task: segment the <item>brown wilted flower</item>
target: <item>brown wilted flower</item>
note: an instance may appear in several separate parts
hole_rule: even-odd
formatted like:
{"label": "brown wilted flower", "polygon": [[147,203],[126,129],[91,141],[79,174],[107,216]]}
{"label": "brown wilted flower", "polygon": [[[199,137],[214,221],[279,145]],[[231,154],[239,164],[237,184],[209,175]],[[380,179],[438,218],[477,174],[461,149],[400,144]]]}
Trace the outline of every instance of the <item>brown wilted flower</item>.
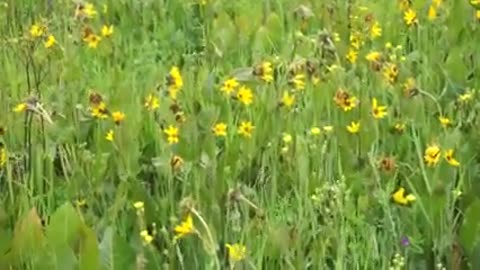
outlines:
{"label": "brown wilted flower", "polygon": [[381,158],[379,162],[379,168],[382,172],[389,173],[395,171],[397,166],[394,157],[389,156],[385,156]]}

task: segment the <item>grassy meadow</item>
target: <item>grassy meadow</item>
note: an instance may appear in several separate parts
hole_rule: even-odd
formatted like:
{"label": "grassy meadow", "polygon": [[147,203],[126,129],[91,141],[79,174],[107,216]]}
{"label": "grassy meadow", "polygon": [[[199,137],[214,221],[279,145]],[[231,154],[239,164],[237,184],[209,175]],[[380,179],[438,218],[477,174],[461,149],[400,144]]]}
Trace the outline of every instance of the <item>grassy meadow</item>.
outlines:
{"label": "grassy meadow", "polygon": [[480,0],[378,0],[236,0],[103,0],[84,2],[65,0],[2,0],[0,10],[0,269],[126,269],[454,269],[480,269],[480,107],[480,19]]}

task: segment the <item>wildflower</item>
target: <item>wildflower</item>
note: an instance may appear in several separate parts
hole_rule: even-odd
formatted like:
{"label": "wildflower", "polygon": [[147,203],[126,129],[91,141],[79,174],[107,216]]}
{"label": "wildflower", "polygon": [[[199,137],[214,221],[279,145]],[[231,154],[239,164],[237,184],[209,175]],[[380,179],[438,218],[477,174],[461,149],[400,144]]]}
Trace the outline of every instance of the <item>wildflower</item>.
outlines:
{"label": "wildflower", "polygon": [[145,99],[144,105],[145,107],[148,111],[152,111],[158,108],[159,108],[159,98],[152,94],[149,94]]}
{"label": "wildflower", "polygon": [[281,105],[286,106],[284,107],[290,108],[292,107],[295,101],[295,96],[293,94],[289,94],[289,92],[288,91],[284,91],[281,101]]}
{"label": "wildflower", "polygon": [[125,119],[125,115],[124,113],[119,111],[116,111],[112,113],[112,118],[114,122],[116,125],[120,125],[123,120]]}
{"label": "wildflower", "polygon": [[167,136],[167,140],[169,144],[175,144],[179,142],[179,132],[178,128],[172,125],[169,125],[168,128],[164,129],[164,132]]}
{"label": "wildflower", "polygon": [[356,107],[358,102],[357,98],[354,96],[352,96],[347,92],[341,89],[338,89],[334,97],[334,99],[335,103],[345,111],[349,111]]}
{"label": "wildflower", "polygon": [[460,162],[454,158],[454,150],[452,149],[450,149],[445,152],[444,156],[447,162],[452,166],[456,167],[460,166]]}
{"label": "wildflower", "polygon": [[95,103],[91,108],[91,116],[98,119],[104,119],[108,118],[108,114],[109,112],[106,107],[106,105],[102,100],[101,102],[95,105]]}
{"label": "wildflower", "polygon": [[38,24],[33,24],[30,28],[30,33],[31,37],[36,38],[43,36],[43,35],[45,32],[45,26]]}
{"label": "wildflower", "polygon": [[458,100],[458,101],[462,103],[466,103],[472,100],[473,98],[473,91],[469,90],[464,93],[459,95]]}
{"label": "wildflower", "polygon": [[402,246],[406,247],[410,245],[410,241],[408,237],[406,236],[404,236],[402,237],[400,243],[401,241]]}
{"label": "wildflower", "polygon": [[437,9],[433,4],[429,6],[428,11],[428,16],[427,16],[430,21],[432,21],[436,19],[437,17]]}
{"label": "wildflower", "polygon": [[366,56],[366,60],[370,62],[376,62],[380,61],[381,57],[382,56],[380,52],[376,51],[373,51],[369,53]]}
{"label": "wildflower", "polygon": [[215,124],[212,129],[212,133],[213,132],[215,136],[220,137],[225,137],[227,134],[227,125],[225,123],[221,122],[216,124]]}
{"label": "wildflower", "polygon": [[405,188],[401,187],[398,187],[396,191],[394,191],[391,195],[392,201],[397,204],[403,206],[408,206],[413,202],[417,199],[416,198],[413,194],[406,194],[406,192]]}
{"label": "wildflower", "polygon": [[424,159],[428,166],[433,166],[437,164],[440,158],[441,154],[441,152],[440,148],[436,145],[431,145],[430,146],[429,145],[425,151],[424,158]]}
{"label": "wildflower", "polygon": [[480,9],[478,10],[476,10],[475,15],[476,19],[480,20]]}
{"label": "wildflower", "polygon": [[418,21],[416,12],[411,8],[408,8],[404,13],[404,20],[407,26],[411,26],[417,23]]}
{"label": "wildflower", "polygon": [[357,32],[350,34],[350,44],[354,49],[359,50],[362,44],[362,42],[361,38],[362,34],[358,32]]}
{"label": "wildflower", "polygon": [[255,67],[255,68],[253,72],[254,75],[259,76],[261,80],[268,83],[273,81],[274,79],[273,74],[273,70],[272,63],[267,61],[266,61]]}
{"label": "wildflower", "polygon": [[285,144],[287,144],[291,143],[293,139],[292,135],[288,134],[289,133],[284,133],[282,139]]}
{"label": "wildflower", "polygon": [[140,233],[140,235],[143,241],[144,245],[146,245],[150,244],[153,240],[153,236],[149,234],[150,233],[146,230],[142,230]]}
{"label": "wildflower", "polygon": [[242,103],[247,106],[251,104],[253,101],[253,93],[251,89],[245,86],[242,86],[238,91],[237,95],[237,99]]}
{"label": "wildflower", "polygon": [[355,64],[357,60],[358,56],[358,52],[352,48],[350,48],[346,56],[346,58],[351,64]]}
{"label": "wildflower", "polygon": [[86,3],[81,10],[86,17],[88,18],[92,18],[96,16],[97,12],[93,4],[89,3]]}
{"label": "wildflower", "polygon": [[252,134],[252,133],[255,128],[250,121],[242,121],[238,129],[238,133],[243,136],[247,138],[251,138]]}
{"label": "wildflower", "polygon": [[333,126],[329,125],[325,125],[327,126],[323,126],[323,131],[327,133],[328,133],[333,131]]}
{"label": "wildflower", "polygon": [[170,97],[174,100],[176,100],[178,92],[182,89],[183,85],[183,79],[180,72],[179,68],[175,66],[173,66],[170,71],[168,76],[167,77],[167,84]]}
{"label": "wildflower", "polygon": [[374,118],[376,119],[380,119],[384,118],[387,114],[387,108],[386,106],[382,106],[378,105],[378,102],[376,98],[373,98],[372,101],[372,113]]}
{"label": "wildflower", "polygon": [[6,163],[8,158],[7,154],[7,150],[6,149],[2,143],[0,143],[0,168],[4,167]]}
{"label": "wildflower", "polygon": [[418,92],[418,88],[417,88],[415,79],[411,77],[409,77],[403,85],[404,89],[404,96],[407,97],[411,97],[415,96]]}
{"label": "wildflower", "polygon": [[138,211],[144,211],[144,202],[142,201],[137,201],[133,203],[133,207]]}
{"label": "wildflower", "polygon": [[236,78],[232,78],[223,82],[223,84],[221,88],[220,89],[223,93],[227,95],[231,95],[239,85],[238,80],[237,82]]}
{"label": "wildflower", "polygon": [[399,134],[403,133],[405,129],[406,126],[404,122],[398,122],[396,123],[395,123],[393,127],[393,131]]}
{"label": "wildflower", "polygon": [[380,159],[379,166],[380,170],[381,170],[384,172],[389,173],[395,170],[396,168],[396,163],[394,158],[392,157],[384,157]]}
{"label": "wildflower", "polygon": [[23,102],[18,104],[14,107],[13,111],[17,113],[25,112],[28,108],[28,104],[25,102]]}
{"label": "wildflower", "polygon": [[321,129],[317,127],[312,127],[310,130],[310,134],[316,136],[321,134]]}
{"label": "wildflower", "polygon": [[44,47],[48,49],[49,48],[53,47],[56,43],[56,40],[54,36],[53,35],[49,35],[47,38],[47,39],[44,43]]}
{"label": "wildflower", "polygon": [[439,116],[439,121],[444,129],[445,128],[452,126],[450,125],[452,125],[452,121],[447,117]]}
{"label": "wildflower", "polygon": [[347,124],[347,128],[346,126],[348,132],[352,134],[355,134],[359,132],[360,128],[360,122],[356,122],[352,121],[348,126]]}
{"label": "wildflower", "polygon": [[75,201],[75,205],[80,208],[81,207],[85,207],[87,204],[85,199],[76,199]]}
{"label": "wildflower", "polygon": [[305,74],[301,73],[294,76],[290,83],[292,84],[295,90],[304,90],[305,88]]}
{"label": "wildflower", "polygon": [[403,256],[398,253],[397,252],[392,260],[391,264],[389,268],[390,269],[397,270],[404,269],[405,263],[405,258]]}
{"label": "wildflower", "polygon": [[111,128],[107,133],[105,137],[106,140],[109,141],[113,141],[114,139],[114,132]]}
{"label": "wildflower", "polygon": [[387,63],[389,64],[386,64],[383,70],[383,76],[386,81],[391,84],[395,83],[397,80],[399,71],[396,65],[392,63]]}
{"label": "wildflower", "polygon": [[101,37],[92,33],[90,34],[89,34],[83,39],[87,44],[89,48],[93,48],[93,49],[97,48],[100,41],[101,41]]}
{"label": "wildflower", "polygon": [[241,244],[226,244],[226,247],[228,251],[228,254],[230,261],[235,262],[237,262],[243,260],[246,256],[246,246],[245,246]]}
{"label": "wildflower", "polygon": [[113,33],[114,29],[113,30],[113,25],[103,25],[101,30],[102,36],[106,37],[110,37]]}
{"label": "wildflower", "polygon": [[372,25],[370,29],[370,36],[373,40],[374,39],[381,36],[382,34],[382,29],[379,22],[377,21],[375,21]]}
{"label": "wildflower", "polygon": [[195,233],[195,229],[194,227],[193,220],[190,214],[188,214],[183,222],[179,225],[175,226],[174,231],[176,235],[175,235],[174,239],[176,240],[191,234]]}
{"label": "wildflower", "polygon": [[180,169],[184,163],[184,161],[181,157],[177,155],[173,155],[170,161],[170,165],[173,170],[176,171]]}

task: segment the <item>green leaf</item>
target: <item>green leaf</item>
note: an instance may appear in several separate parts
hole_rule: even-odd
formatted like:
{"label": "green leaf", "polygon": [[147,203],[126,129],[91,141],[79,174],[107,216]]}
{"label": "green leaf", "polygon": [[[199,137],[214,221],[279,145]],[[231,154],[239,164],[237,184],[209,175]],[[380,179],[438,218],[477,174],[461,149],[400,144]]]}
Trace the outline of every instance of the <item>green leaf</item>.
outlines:
{"label": "green leaf", "polygon": [[135,255],[134,250],[130,247],[126,241],[117,235],[111,227],[108,227],[105,231],[101,242],[99,247],[100,251],[100,256],[103,269],[116,270],[130,269],[134,268],[135,260]]}
{"label": "green leaf", "polygon": [[93,270],[100,269],[100,254],[98,244],[95,233],[92,229],[84,225],[82,231],[82,236],[80,242],[79,270]]}
{"label": "green leaf", "polygon": [[37,212],[36,208],[32,208],[25,216],[18,221],[15,227],[14,233],[12,250],[16,260],[31,259],[40,256],[46,243],[46,240],[42,230],[42,225],[41,220]]}
{"label": "green leaf", "polygon": [[468,254],[472,253],[478,241],[480,229],[480,199],[476,199],[465,211],[464,220],[459,232],[460,238],[462,245]]}
{"label": "green leaf", "polygon": [[55,248],[68,246],[74,249],[78,241],[80,236],[80,232],[83,223],[79,215],[75,209],[69,201],[56,210],[54,214],[51,217],[50,223],[46,230],[47,237],[51,245]]}

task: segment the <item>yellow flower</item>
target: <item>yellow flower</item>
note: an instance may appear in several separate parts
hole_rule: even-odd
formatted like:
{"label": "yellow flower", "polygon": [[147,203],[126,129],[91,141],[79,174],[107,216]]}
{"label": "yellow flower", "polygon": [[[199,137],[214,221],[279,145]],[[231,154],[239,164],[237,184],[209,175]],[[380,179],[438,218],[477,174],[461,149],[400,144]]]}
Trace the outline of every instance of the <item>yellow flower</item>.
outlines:
{"label": "yellow flower", "polygon": [[137,201],[133,203],[134,208],[139,211],[143,211],[144,209],[144,202],[142,201]]}
{"label": "yellow flower", "polygon": [[159,108],[159,98],[152,94],[149,94],[145,99],[144,105],[145,107],[148,111],[152,111],[158,108]]}
{"label": "yellow flower", "polygon": [[224,123],[223,122],[215,124],[213,128],[212,127],[212,132],[213,132],[215,136],[219,137],[223,137],[227,136],[227,125]]}
{"label": "yellow flower", "polygon": [[54,36],[53,35],[49,35],[47,38],[47,39],[44,43],[44,47],[48,49],[49,48],[53,47],[56,43],[56,40]]}
{"label": "yellow flower", "polygon": [[45,26],[38,24],[33,24],[30,28],[30,33],[31,37],[37,38],[42,36],[45,32]]}
{"label": "yellow flower", "polygon": [[228,254],[230,261],[235,262],[237,262],[243,260],[246,256],[246,246],[241,244],[226,244],[226,247],[228,251]]}
{"label": "yellow flower", "polygon": [[326,131],[324,132],[329,133],[333,131],[333,126],[329,125],[325,125],[327,126],[323,126],[323,131]]}
{"label": "yellow flower", "polygon": [[384,118],[387,114],[387,107],[385,106],[380,106],[376,98],[373,98],[372,101],[372,113],[374,118],[376,119],[380,119]]}
{"label": "yellow flower", "polygon": [[253,74],[260,77],[261,80],[268,83],[272,82],[274,79],[273,74],[273,70],[272,63],[268,61],[265,61],[255,68]]}
{"label": "yellow flower", "polygon": [[424,159],[428,166],[433,166],[437,164],[440,158],[441,154],[441,152],[440,148],[436,145],[431,145],[430,146],[429,145],[425,151],[424,158]]}
{"label": "yellow flower", "polygon": [[87,16],[85,17],[92,18],[96,16],[97,12],[93,4],[89,3],[86,3],[83,9],[83,13]]}
{"label": "yellow flower", "polygon": [[116,111],[112,113],[112,117],[114,122],[116,125],[120,125],[123,120],[125,119],[125,115],[124,113],[119,111]]}
{"label": "yellow flower", "polygon": [[452,149],[450,149],[445,152],[444,156],[447,162],[452,166],[456,167],[460,166],[460,162],[454,158],[454,150]]}
{"label": "yellow flower", "polygon": [[321,129],[318,127],[312,127],[310,130],[310,134],[316,136],[320,135],[321,133]]}
{"label": "yellow flower", "polygon": [[466,103],[472,100],[473,98],[473,93],[474,95],[473,91],[469,90],[464,93],[460,95],[459,94],[458,101],[462,103]]}
{"label": "yellow flower", "polygon": [[106,37],[110,37],[113,34],[114,30],[113,25],[103,25],[101,30],[102,36]]}
{"label": "yellow flower", "polygon": [[394,131],[400,134],[404,132],[406,126],[405,123],[401,122],[397,122],[399,123],[395,123],[395,125],[393,127]]}
{"label": "yellow flower", "polygon": [[169,125],[167,129],[164,129],[164,132],[167,136],[167,140],[169,144],[175,144],[179,142],[179,132],[178,128],[172,125]]}
{"label": "yellow flower", "polygon": [[89,34],[83,39],[87,44],[89,48],[97,48],[100,41],[101,41],[101,37],[100,37],[97,35],[93,34]]}
{"label": "yellow flower", "polygon": [[7,151],[4,146],[0,143],[0,168],[4,167],[8,159]]}
{"label": "yellow flower", "polygon": [[289,133],[284,133],[282,138],[283,142],[287,144],[291,143],[293,139],[292,135],[288,134]]}
{"label": "yellow flower", "polygon": [[242,121],[238,129],[238,133],[243,136],[247,138],[251,138],[252,137],[252,133],[255,128],[251,122],[249,121]]}
{"label": "yellow flower", "polygon": [[225,81],[220,89],[223,93],[227,95],[231,95],[239,85],[238,80],[237,82],[236,78],[232,78]]}
{"label": "yellow flower", "polygon": [[404,20],[407,26],[411,26],[417,23],[418,21],[416,12],[411,8],[408,8],[404,13]]}
{"label": "yellow flower", "polygon": [[442,127],[446,128],[452,125],[452,121],[448,118],[447,117],[439,116],[439,120],[442,126]]}
{"label": "yellow flower", "polygon": [[98,119],[104,119],[108,118],[108,113],[109,113],[106,107],[106,105],[103,101],[91,107],[91,116]]}
{"label": "yellow flower", "polygon": [[286,106],[284,107],[290,108],[292,107],[295,101],[295,96],[293,94],[289,94],[289,92],[288,91],[284,91],[281,101],[281,105]]}
{"label": "yellow flower", "polygon": [[195,233],[195,228],[193,222],[193,220],[190,214],[188,214],[183,222],[179,225],[175,226],[174,231],[176,235],[175,235],[174,239],[176,240],[191,234]]}
{"label": "yellow flower", "polygon": [[432,21],[436,19],[437,17],[437,10],[436,8],[433,4],[429,6],[428,12],[428,16],[427,16],[430,21]]}
{"label": "yellow flower", "polygon": [[387,63],[389,64],[386,64],[383,70],[383,76],[386,81],[391,84],[395,83],[397,80],[399,71],[396,65],[392,63]]}
{"label": "yellow flower", "polygon": [[167,77],[167,85],[169,90],[169,94],[172,99],[176,101],[178,91],[182,90],[183,84],[183,79],[180,72],[179,68],[177,66],[173,66],[170,71],[168,76]]}
{"label": "yellow flower", "polygon": [[480,9],[478,11],[477,9],[475,13],[476,19],[480,20]]}
{"label": "yellow flower", "polygon": [[358,101],[356,97],[351,95],[347,92],[341,89],[338,89],[334,97],[334,102],[345,111],[349,111],[356,107],[358,103]]}
{"label": "yellow flower", "polygon": [[347,127],[346,126],[348,132],[352,134],[355,134],[359,132],[360,128],[360,122],[356,122],[352,121],[349,126],[348,124]]}
{"label": "yellow flower", "polygon": [[398,189],[392,193],[391,197],[393,202],[402,206],[408,206],[415,201],[416,201],[416,197],[412,194],[406,194],[406,192],[405,188],[401,187],[398,187]]}
{"label": "yellow flower", "polygon": [[[442,0],[432,0],[432,5],[437,8],[439,8],[442,4]],[[478,0],[471,0],[474,1],[480,1]]]}
{"label": "yellow flower", "polygon": [[177,155],[173,155],[170,160],[170,165],[173,170],[176,171],[180,169],[184,163],[184,161],[181,157]]}
{"label": "yellow flower", "polygon": [[380,60],[381,56],[382,56],[380,52],[377,51],[373,51],[369,53],[366,56],[366,60],[370,62],[378,62]]}
{"label": "yellow flower", "polygon": [[362,36],[362,34],[358,32],[355,32],[350,35],[350,44],[354,49],[359,50],[363,43],[361,38]]}
{"label": "yellow flower", "polygon": [[146,245],[150,244],[153,240],[153,236],[149,234],[150,233],[146,230],[142,230],[140,233],[140,235],[143,241],[144,245]]}
{"label": "yellow flower", "polygon": [[111,128],[107,133],[105,137],[106,140],[109,141],[113,141],[114,139],[114,132]]}
{"label": "yellow flower", "polygon": [[28,108],[28,104],[24,102],[18,104],[14,107],[13,111],[17,113],[25,112]]}
{"label": "yellow flower", "polygon": [[296,75],[295,75],[291,81],[291,83],[293,86],[295,90],[304,90],[305,88],[305,74],[301,73]]}
{"label": "yellow flower", "polygon": [[370,36],[373,40],[374,39],[381,36],[382,34],[382,29],[379,22],[377,21],[375,21],[372,25],[370,29]]}
{"label": "yellow flower", "polygon": [[242,103],[247,106],[251,104],[253,101],[253,93],[251,89],[245,86],[242,86],[238,91],[237,95],[237,99]]}
{"label": "yellow flower", "polygon": [[358,56],[358,52],[355,49],[351,48],[350,48],[346,56],[346,58],[351,64],[355,64],[357,60]]}

